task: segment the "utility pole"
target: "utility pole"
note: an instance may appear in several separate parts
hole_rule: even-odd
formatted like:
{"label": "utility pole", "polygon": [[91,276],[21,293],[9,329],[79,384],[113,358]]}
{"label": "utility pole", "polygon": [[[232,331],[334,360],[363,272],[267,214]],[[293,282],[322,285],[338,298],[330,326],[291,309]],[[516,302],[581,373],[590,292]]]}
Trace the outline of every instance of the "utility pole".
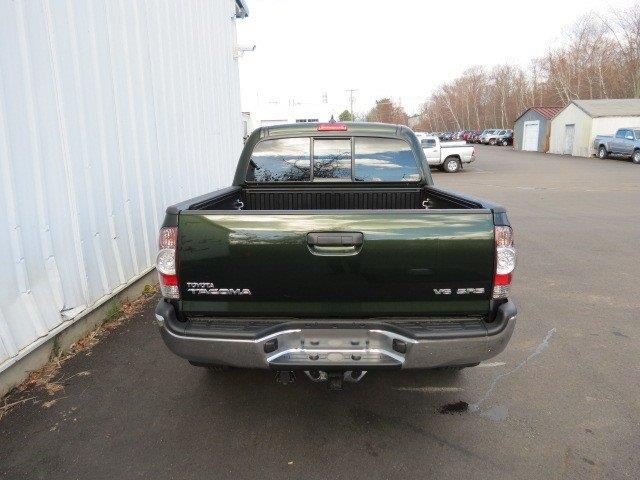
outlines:
{"label": "utility pole", "polygon": [[345,91],[349,93],[350,103],[350,113],[352,121],[355,120],[353,112],[353,108],[354,94],[357,90],[358,89],[348,89]]}

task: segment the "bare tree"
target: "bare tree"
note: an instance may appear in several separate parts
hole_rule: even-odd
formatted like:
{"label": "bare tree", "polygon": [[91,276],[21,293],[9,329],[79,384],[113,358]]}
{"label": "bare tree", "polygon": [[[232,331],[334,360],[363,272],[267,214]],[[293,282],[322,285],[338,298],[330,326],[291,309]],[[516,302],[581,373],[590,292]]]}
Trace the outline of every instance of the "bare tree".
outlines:
{"label": "bare tree", "polygon": [[370,110],[366,116],[366,120],[369,121],[386,123],[401,124],[408,125],[408,116],[404,110],[403,107],[395,103],[389,98],[382,98],[384,99],[377,100],[374,108]]}
{"label": "bare tree", "polygon": [[544,105],[563,105],[575,99],[640,97],[640,2],[605,19],[593,13],[581,17],[561,34],[556,45],[543,56],[532,60],[528,68],[505,64],[487,70],[478,66],[467,69],[461,76],[437,88],[421,107],[419,128],[432,131],[471,129],[512,126],[515,119],[528,107]]}

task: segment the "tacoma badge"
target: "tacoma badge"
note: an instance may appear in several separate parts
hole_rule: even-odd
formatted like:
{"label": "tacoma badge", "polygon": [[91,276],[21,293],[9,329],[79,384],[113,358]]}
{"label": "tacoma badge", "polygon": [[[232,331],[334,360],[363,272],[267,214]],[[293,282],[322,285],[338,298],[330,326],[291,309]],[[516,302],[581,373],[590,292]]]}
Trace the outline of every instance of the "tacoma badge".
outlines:
{"label": "tacoma badge", "polygon": [[252,291],[246,288],[241,289],[239,288],[216,288],[213,283],[207,282],[187,282],[187,291],[195,295],[232,295],[241,296],[245,295],[250,296]]}

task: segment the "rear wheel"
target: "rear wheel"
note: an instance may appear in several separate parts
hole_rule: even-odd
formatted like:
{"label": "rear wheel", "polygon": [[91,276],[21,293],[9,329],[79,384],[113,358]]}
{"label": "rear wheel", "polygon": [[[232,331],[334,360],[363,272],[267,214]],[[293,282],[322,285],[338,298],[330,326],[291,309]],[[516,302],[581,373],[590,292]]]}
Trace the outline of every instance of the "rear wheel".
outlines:
{"label": "rear wheel", "polygon": [[600,159],[604,159],[607,157],[608,153],[605,147],[604,146],[600,146],[598,150],[598,156]]}
{"label": "rear wheel", "polygon": [[494,139],[492,138],[489,142],[490,145],[495,146],[496,144],[496,139]]}
{"label": "rear wheel", "polygon": [[506,140],[502,140],[501,144],[503,145],[501,146],[506,146],[508,145],[508,141]]}
{"label": "rear wheel", "polygon": [[635,150],[632,155],[631,159],[634,164],[640,164],[640,150]]}
{"label": "rear wheel", "polygon": [[461,168],[461,164],[460,162],[457,158],[453,157],[448,157],[450,158],[445,159],[443,166],[444,171],[448,173],[454,173],[458,172]]}

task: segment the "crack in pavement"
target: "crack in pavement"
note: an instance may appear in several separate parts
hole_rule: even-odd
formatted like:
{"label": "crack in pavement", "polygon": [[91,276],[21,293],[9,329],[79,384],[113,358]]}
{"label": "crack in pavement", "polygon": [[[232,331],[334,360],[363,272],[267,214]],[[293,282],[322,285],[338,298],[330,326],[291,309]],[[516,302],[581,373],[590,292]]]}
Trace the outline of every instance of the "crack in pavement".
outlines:
{"label": "crack in pavement", "polygon": [[548,331],[545,337],[535,350],[513,368],[506,372],[498,375],[494,378],[485,392],[478,402],[469,405],[469,410],[471,411],[478,412],[483,404],[490,398],[497,385],[505,378],[520,370],[532,359],[539,355],[548,347],[550,339],[556,334],[556,328],[554,327]]}

